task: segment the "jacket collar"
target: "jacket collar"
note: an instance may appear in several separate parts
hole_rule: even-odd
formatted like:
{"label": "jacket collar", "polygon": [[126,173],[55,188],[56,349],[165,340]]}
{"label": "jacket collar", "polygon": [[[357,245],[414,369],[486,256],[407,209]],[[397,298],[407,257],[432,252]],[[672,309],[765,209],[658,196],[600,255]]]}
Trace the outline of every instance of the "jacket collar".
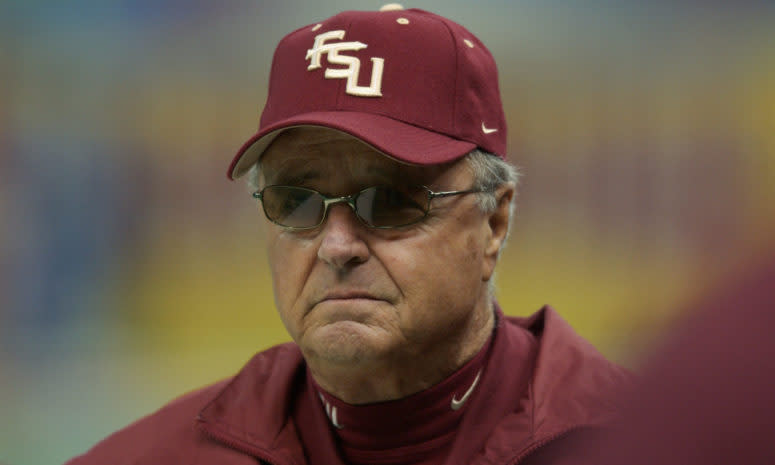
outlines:
{"label": "jacket collar", "polygon": [[[610,422],[619,409],[616,400],[621,398],[621,390],[627,387],[632,378],[628,371],[610,362],[587,341],[581,337],[550,306],[546,306],[530,317],[506,317],[504,324],[525,329],[536,341],[529,364],[529,382],[526,390],[522,392],[517,405],[511,412],[503,417],[487,439],[481,463],[516,463],[543,445],[574,430],[603,427]],[[495,361],[503,369],[511,369],[507,360]],[[479,459],[469,463],[480,463]]]}
{"label": "jacket collar", "polygon": [[620,408],[619,401],[622,390],[628,388],[634,377],[629,371],[609,361],[589,342],[576,333],[568,323],[551,307],[547,306],[528,318],[509,318],[514,322],[527,329],[540,340],[532,376],[530,395],[534,410],[533,418],[535,435],[551,435],[567,429],[582,426],[602,426],[609,422]]}
{"label": "jacket collar", "polygon": [[208,436],[232,448],[277,465],[306,463],[292,419],[291,410],[300,388],[304,385],[305,367],[300,350],[295,343],[286,343],[256,354],[247,364],[200,412],[197,418],[198,427]]}

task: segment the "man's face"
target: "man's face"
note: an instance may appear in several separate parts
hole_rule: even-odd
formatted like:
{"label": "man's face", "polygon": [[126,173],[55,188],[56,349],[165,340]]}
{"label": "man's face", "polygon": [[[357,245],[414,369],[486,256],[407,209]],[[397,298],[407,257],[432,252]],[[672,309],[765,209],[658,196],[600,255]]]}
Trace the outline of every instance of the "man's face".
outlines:
{"label": "man's face", "polygon": [[[267,246],[277,309],[292,338],[297,342],[308,361],[354,366],[361,363],[400,363],[460,344],[488,320],[487,282],[493,271],[500,238],[494,239],[488,217],[477,207],[474,194],[433,199],[429,215],[419,223],[402,228],[383,230],[369,228],[361,223],[346,203],[333,204],[323,225],[308,231],[292,231],[267,221]],[[281,134],[264,154],[261,163],[263,185],[296,185],[314,189],[328,196],[345,196],[375,185],[425,185],[436,191],[470,189],[474,179],[465,161],[443,166],[423,167],[400,163],[381,154],[349,135],[323,128],[295,128]]]}

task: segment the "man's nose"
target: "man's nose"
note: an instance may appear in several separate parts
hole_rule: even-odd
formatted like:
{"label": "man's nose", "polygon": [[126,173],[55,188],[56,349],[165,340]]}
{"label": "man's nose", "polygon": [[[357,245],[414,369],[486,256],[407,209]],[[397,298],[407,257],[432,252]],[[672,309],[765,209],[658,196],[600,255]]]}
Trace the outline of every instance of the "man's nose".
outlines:
{"label": "man's nose", "polygon": [[370,254],[368,246],[362,237],[365,227],[361,224],[352,208],[347,203],[338,203],[330,206],[320,234],[321,240],[318,251],[318,258],[332,267],[339,269],[365,262]]}

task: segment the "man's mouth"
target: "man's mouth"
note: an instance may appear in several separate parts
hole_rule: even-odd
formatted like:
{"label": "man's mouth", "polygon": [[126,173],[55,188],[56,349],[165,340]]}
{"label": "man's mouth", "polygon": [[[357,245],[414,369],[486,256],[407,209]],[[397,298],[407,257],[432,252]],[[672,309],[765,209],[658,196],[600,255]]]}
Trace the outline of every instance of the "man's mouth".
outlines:
{"label": "man's mouth", "polygon": [[369,293],[361,291],[354,290],[352,291],[338,291],[330,292],[324,296],[321,302],[325,301],[334,300],[354,300],[358,299],[367,300],[382,300]]}

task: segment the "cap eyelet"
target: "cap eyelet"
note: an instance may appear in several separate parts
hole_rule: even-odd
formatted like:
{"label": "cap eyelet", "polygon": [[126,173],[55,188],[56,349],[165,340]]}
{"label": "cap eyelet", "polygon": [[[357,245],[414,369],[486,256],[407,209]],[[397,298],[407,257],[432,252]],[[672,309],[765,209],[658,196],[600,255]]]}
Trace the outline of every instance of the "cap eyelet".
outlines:
{"label": "cap eyelet", "polygon": [[311,29],[313,32],[318,30],[323,26],[321,25],[323,24],[319,23],[317,24]]}
{"label": "cap eyelet", "polygon": [[470,48],[474,48],[474,43],[468,39],[464,39],[463,42]]}
{"label": "cap eyelet", "polygon": [[403,25],[409,24],[409,20],[405,18],[402,17],[397,19],[396,22]]}

